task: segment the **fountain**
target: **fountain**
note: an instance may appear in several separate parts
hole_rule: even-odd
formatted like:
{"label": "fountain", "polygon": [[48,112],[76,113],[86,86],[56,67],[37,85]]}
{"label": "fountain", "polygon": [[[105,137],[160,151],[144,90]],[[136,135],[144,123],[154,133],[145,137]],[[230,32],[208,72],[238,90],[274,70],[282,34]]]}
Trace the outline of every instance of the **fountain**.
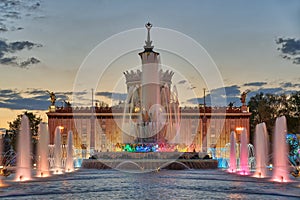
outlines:
{"label": "fountain", "polygon": [[236,172],[236,138],[235,133],[236,132],[232,131],[230,137],[230,162],[228,171],[231,172]]}
{"label": "fountain", "polygon": [[244,127],[241,134],[241,138],[240,155],[240,174],[244,175],[248,175],[249,174],[248,157],[248,143],[247,132],[245,128]]}
{"label": "fountain", "polygon": [[273,180],[277,182],[287,182],[291,179],[289,179],[288,162],[288,152],[286,140],[287,127],[286,122],[286,118],[283,116],[276,119],[274,136],[273,149],[273,167],[274,169],[272,179]]}
{"label": "fountain", "polygon": [[30,180],[31,178],[31,145],[30,147],[31,141],[31,137],[29,123],[28,117],[25,115],[23,115],[21,121],[21,126],[18,138],[17,155],[17,164],[15,177],[16,181],[23,181]]}
{"label": "fountain", "polygon": [[73,133],[74,132],[70,131],[68,133],[67,153],[66,163],[65,170],[66,172],[70,172],[74,171],[74,167],[73,152]]}
{"label": "fountain", "polygon": [[38,161],[37,176],[40,177],[45,177],[50,176],[49,165],[48,159],[48,155],[49,149],[48,151],[49,139],[49,135],[48,128],[46,123],[40,123],[39,128],[39,137],[40,135],[38,146]]}
{"label": "fountain", "polygon": [[255,152],[256,158],[256,171],[254,175],[254,177],[261,178],[263,178],[267,176],[267,172],[268,152],[268,134],[267,132],[265,123],[261,123],[256,125],[255,136],[255,144],[256,154]]}
{"label": "fountain", "polygon": [[53,154],[54,160],[54,167],[53,169],[55,174],[63,173],[62,172],[62,156],[61,139],[61,127],[56,127],[55,133],[54,144],[54,156]]}

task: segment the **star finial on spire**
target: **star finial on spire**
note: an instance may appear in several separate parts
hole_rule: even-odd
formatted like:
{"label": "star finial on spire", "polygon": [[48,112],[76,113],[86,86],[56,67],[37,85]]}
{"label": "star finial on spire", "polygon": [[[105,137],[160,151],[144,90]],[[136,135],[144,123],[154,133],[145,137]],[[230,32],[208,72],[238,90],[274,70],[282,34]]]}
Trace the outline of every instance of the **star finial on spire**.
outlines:
{"label": "star finial on spire", "polygon": [[149,21],[146,25],[145,23],[145,27],[146,27],[148,32],[147,35],[147,41],[145,41],[146,46],[145,44],[144,49],[146,50],[151,50],[155,47],[150,45],[152,45],[152,41],[150,39],[150,30],[152,27],[152,25]]}

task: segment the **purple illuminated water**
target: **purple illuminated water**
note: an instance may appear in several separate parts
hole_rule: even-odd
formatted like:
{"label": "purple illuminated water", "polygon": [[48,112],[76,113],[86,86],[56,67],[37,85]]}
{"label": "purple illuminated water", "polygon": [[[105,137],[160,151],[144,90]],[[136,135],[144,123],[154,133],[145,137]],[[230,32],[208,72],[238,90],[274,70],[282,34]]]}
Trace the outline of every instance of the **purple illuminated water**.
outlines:
{"label": "purple illuminated water", "polygon": [[49,142],[49,136],[48,127],[46,123],[40,123],[39,128],[39,134],[38,153],[37,174],[38,177],[46,177],[50,175],[49,166],[49,160],[48,162],[49,152],[48,148]]}
{"label": "purple illuminated water", "polygon": [[286,118],[283,116],[276,119],[274,135],[273,150],[273,174],[272,178],[274,181],[283,182],[287,182],[290,180],[289,178],[289,174],[288,167],[289,169],[288,162],[288,150],[286,140],[287,127],[286,122]]}
{"label": "purple illuminated water", "polygon": [[232,131],[230,137],[230,164],[228,171],[229,169],[229,172],[236,172],[236,138],[235,133],[236,132]]}
{"label": "purple illuminated water", "polygon": [[18,135],[17,156],[17,164],[15,178],[16,181],[22,181],[31,180],[31,170],[32,166],[31,161],[31,135],[29,125],[29,121],[27,116],[23,115],[21,120],[21,124],[20,131]]}
{"label": "purple illuminated water", "polygon": [[268,154],[268,135],[265,123],[261,123],[256,125],[255,134],[255,147],[256,167],[256,171],[254,175],[254,176],[259,178],[263,178],[267,176]]}
{"label": "purple illuminated water", "polygon": [[74,132],[70,131],[68,133],[67,153],[67,155],[65,169],[66,172],[70,172],[74,171],[74,167],[73,152],[73,133]]}
{"label": "purple illuminated water", "polygon": [[258,179],[248,176],[232,176],[220,170],[162,170],[157,172],[132,174],[114,170],[90,170],[82,169],[73,173],[68,173],[58,176],[53,176],[24,183],[15,182],[11,182],[9,176],[6,180],[10,187],[1,188],[0,197],[2,199],[63,199],[129,199],[133,200],[152,199],[215,199],[240,199],[244,200],[269,199],[283,200],[288,199],[300,199],[299,191],[300,185],[299,178],[292,178],[294,182],[290,182],[285,184],[276,184],[264,179]]}
{"label": "purple illuminated water", "polygon": [[241,138],[240,155],[240,173],[243,175],[247,175],[249,174],[248,157],[248,141],[247,132],[245,128],[244,127],[240,136]]}

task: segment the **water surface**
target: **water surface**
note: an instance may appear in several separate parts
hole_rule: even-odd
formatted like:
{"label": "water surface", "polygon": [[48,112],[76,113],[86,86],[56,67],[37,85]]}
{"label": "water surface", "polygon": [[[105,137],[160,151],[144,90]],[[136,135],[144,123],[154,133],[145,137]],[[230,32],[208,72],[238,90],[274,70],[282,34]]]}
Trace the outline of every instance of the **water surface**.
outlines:
{"label": "water surface", "polygon": [[300,180],[295,178],[291,178],[294,182],[282,184],[272,182],[267,179],[259,179],[230,174],[223,171],[217,170],[163,170],[158,172],[144,173],[129,173],[112,170],[90,170],[82,169],[73,173],[53,176],[48,178],[38,178],[29,182],[25,182],[21,183],[12,181],[13,177],[9,177],[5,180],[9,187],[0,188],[0,198],[3,199],[112,199],[169,199],[167,200],[176,199],[300,199]]}

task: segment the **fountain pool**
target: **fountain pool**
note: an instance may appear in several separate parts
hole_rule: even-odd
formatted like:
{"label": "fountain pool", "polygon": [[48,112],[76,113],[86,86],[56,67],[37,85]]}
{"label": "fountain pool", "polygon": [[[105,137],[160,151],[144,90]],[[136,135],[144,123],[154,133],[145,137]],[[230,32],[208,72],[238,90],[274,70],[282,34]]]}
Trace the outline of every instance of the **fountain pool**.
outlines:
{"label": "fountain pool", "polygon": [[225,171],[217,170],[162,170],[158,172],[144,173],[135,174],[131,173],[126,173],[114,170],[80,170],[73,173],[68,173],[45,178],[39,178],[25,183],[15,182],[8,177],[7,183],[10,187],[0,188],[0,198],[5,199],[103,199],[299,199],[300,180],[292,177],[293,182],[283,184],[270,181],[266,179],[259,179],[247,176],[241,176],[233,174],[229,174]]}

